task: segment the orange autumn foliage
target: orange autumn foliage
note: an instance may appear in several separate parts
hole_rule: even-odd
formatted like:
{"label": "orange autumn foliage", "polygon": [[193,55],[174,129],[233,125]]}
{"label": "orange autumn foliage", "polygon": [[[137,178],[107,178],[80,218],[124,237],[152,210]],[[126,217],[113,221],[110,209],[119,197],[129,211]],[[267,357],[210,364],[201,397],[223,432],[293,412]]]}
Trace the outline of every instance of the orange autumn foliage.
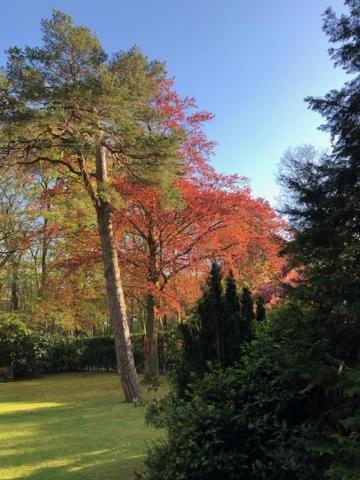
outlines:
{"label": "orange autumn foliage", "polygon": [[232,177],[214,175],[211,182],[204,178],[199,181],[184,179],[177,185],[182,194],[184,205],[180,208],[163,209],[162,204],[162,194],[154,188],[134,186],[121,181],[116,182],[116,187],[127,202],[126,207],[116,213],[116,223],[118,230],[118,237],[123,239],[119,246],[120,259],[129,275],[138,279],[134,288],[139,296],[144,296],[150,292],[158,299],[158,311],[164,313],[171,311],[181,311],[185,305],[191,304],[199,296],[203,275],[208,269],[210,260],[218,259],[226,269],[232,269],[238,279],[256,288],[276,275],[280,267],[278,255],[280,231],[283,223],[265,201],[252,198],[250,190],[245,182]]}
{"label": "orange autumn foliage", "polygon": [[[278,254],[283,223],[265,200],[253,198],[247,180],[237,175],[223,175],[216,172],[209,162],[215,142],[208,141],[201,125],[213,117],[210,113],[197,111],[195,99],[189,98],[182,99],[173,90],[173,81],[167,80],[161,84],[158,94],[153,101],[162,119],[162,127],[165,131],[174,129],[185,134],[179,153],[179,158],[182,174],[173,187],[180,200],[173,205],[166,201],[164,192],[159,188],[131,184],[120,178],[113,182],[112,186],[122,199],[122,206],[115,209],[115,221],[119,259],[122,265],[125,291],[128,298],[137,299],[142,303],[149,293],[156,298],[157,314],[181,312],[194,303],[201,293],[202,282],[212,260],[216,259],[222,263],[225,270],[232,269],[238,280],[258,291],[265,284],[272,282],[280,270],[281,264]],[[71,239],[71,247],[66,254],[62,250],[60,263],[64,270],[72,271],[82,266],[101,262],[101,251],[96,231],[84,230],[81,236]],[[71,278],[65,274],[66,283]]]}

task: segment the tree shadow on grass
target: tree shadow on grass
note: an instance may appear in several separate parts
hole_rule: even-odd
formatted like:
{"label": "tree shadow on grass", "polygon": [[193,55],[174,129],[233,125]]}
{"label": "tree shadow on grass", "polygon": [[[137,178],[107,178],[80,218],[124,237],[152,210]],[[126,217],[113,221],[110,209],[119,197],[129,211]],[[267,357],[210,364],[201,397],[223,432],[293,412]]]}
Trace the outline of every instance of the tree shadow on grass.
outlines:
{"label": "tree shadow on grass", "polygon": [[4,449],[2,455],[0,449],[0,478],[5,480],[9,479],[44,480],[128,480],[132,479],[135,469],[141,468],[145,455],[145,442],[153,437],[152,430],[145,426],[141,409],[136,409],[131,405],[124,405],[115,400],[106,399],[100,406],[91,400],[80,404],[64,404],[56,407],[34,402],[32,410],[30,401],[28,410],[15,409],[0,415],[0,440],[2,430],[8,433],[6,444],[0,445]]}
{"label": "tree shadow on grass", "polygon": [[124,457],[121,461],[117,458],[110,458],[110,456],[104,456],[90,453],[79,460],[71,461],[65,465],[52,466],[36,468],[32,473],[21,478],[28,480],[108,480],[112,479],[125,480],[133,480],[135,470],[141,467],[138,458]]}

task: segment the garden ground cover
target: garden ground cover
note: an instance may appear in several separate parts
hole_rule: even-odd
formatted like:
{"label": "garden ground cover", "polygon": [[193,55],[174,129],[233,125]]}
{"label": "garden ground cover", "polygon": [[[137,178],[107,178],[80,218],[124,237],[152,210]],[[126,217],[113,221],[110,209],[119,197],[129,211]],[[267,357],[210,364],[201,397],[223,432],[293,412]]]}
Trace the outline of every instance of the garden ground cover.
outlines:
{"label": "garden ground cover", "polygon": [[[49,375],[41,378],[0,384],[0,480],[16,479],[37,480],[92,480],[99,479],[114,480],[125,480],[133,478],[133,472],[142,465],[146,455],[146,444],[160,437],[162,433],[144,424],[144,407],[124,403],[119,382],[118,375],[111,373],[68,373]],[[160,389],[167,389],[164,384]]]}

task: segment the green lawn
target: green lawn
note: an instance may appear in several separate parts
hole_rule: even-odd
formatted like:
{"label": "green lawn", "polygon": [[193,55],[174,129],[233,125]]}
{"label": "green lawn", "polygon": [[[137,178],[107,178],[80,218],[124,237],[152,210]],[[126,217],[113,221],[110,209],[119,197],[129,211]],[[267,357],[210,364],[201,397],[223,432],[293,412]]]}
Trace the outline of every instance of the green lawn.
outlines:
{"label": "green lawn", "polygon": [[50,375],[43,378],[0,384],[0,480],[16,479],[39,480],[124,480],[133,478],[133,470],[141,466],[146,454],[146,444],[159,437],[162,433],[145,425],[143,408],[123,403],[118,376],[110,373],[71,373]]}

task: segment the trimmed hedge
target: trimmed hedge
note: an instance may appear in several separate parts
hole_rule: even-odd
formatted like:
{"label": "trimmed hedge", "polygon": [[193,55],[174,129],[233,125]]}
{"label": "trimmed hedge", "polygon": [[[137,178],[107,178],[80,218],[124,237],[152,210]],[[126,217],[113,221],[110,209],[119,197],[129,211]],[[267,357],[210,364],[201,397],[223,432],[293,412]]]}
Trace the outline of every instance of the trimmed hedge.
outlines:
{"label": "trimmed hedge", "polygon": [[[95,337],[84,337],[76,338],[68,337],[57,339],[48,348],[45,360],[45,367],[48,372],[70,371],[93,370],[116,370],[116,356],[114,340],[112,336],[97,336]],[[138,373],[142,373],[144,369],[144,356],[143,351],[144,335],[133,335],[132,339],[133,353]],[[164,339],[163,335],[159,335],[158,343],[159,353],[159,363],[161,372],[165,370]]]}
{"label": "trimmed hedge", "polygon": [[[30,331],[21,321],[13,320],[0,324],[0,367],[14,366],[14,374],[16,378],[42,373],[93,370],[116,371],[116,356],[113,336],[77,337],[42,336]],[[135,363],[139,373],[144,371],[144,358],[143,351],[144,335],[132,335],[132,341]],[[160,371],[165,371],[164,347],[165,343],[163,335],[158,336]]]}
{"label": "trimmed hedge", "polygon": [[48,347],[44,361],[44,370],[48,372],[73,371],[90,370],[116,370],[116,358],[114,341],[112,337],[84,337],[76,338],[68,337],[55,339]]}

